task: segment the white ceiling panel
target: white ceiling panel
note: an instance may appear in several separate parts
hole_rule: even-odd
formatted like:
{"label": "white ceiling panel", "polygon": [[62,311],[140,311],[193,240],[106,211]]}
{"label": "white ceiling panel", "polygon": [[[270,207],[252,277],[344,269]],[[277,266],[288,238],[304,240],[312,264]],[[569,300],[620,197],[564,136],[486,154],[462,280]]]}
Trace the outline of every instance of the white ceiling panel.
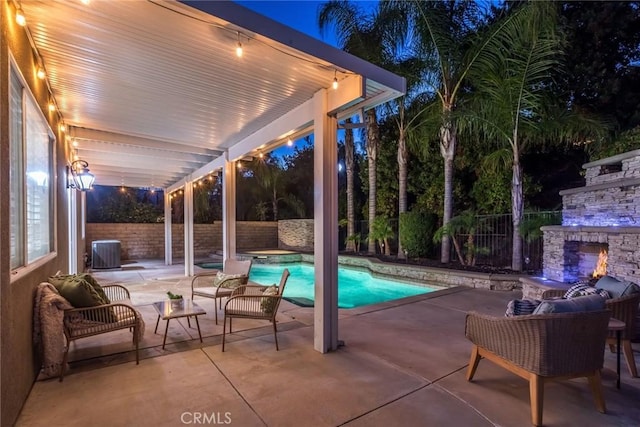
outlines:
{"label": "white ceiling panel", "polygon": [[[54,98],[65,123],[70,126],[69,135],[76,140],[78,156],[89,163],[97,184],[167,187],[221,155],[227,149],[312,98],[317,91],[330,87],[336,72],[339,80],[356,73],[367,77],[367,98],[376,100],[398,96],[405,88],[401,78],[230,2],[120,1],[92,0],[87,6],[78,0],[22,0],[31,35],[45,66]],[[241,59],[234,54],[239,39],[245,51]],[[365,101],[361,107],[372,107]]]}

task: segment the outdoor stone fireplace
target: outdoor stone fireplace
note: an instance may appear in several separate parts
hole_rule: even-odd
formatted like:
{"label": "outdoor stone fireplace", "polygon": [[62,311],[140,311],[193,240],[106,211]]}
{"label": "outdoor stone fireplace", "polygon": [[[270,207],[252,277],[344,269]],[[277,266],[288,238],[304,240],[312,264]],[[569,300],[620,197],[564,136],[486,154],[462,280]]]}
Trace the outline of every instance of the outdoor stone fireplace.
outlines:
{"label": "outdoor stone fireplace", "polygon": [[640,284],[640,149],[582,165],[585,170],[586,186],[560,191],[563,200],[563,216],[562,225],[542,227],[544,238],[543,275],[547,279],[568,283],[587,278],[592,275],[602,252],[606,253],[606,274]]}

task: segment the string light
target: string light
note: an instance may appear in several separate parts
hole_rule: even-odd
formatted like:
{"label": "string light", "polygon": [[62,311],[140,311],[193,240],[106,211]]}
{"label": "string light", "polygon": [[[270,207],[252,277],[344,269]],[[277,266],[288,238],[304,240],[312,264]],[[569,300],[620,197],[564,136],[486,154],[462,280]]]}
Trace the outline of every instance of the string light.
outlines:
{"label": "string light", "polygon": [[72,140],[72,146],[74,147],[78,147],[78,142],[75,138],[73,139]]}
{"label": "string light", "polygon": [[18,25],[24,27],[26,24],[26,19],[23,11],[21,5],[19,5],[17,10],[16,11],[15,20]]}
{"label": "string light", "polygon": [[81,2],[85,5],[89,5],[91,0],[81,0]]}
{"label": "string light", "polygon": [[334,90],[338,89],[337,71],[335,69],[334,71],[334,77],[333,81],[332,86]]}
{"label": "string light", "polygon": [[262,159],[264,158],[264,155],[261,151],[259,154],[259,158]]}
{"label": "string light", "polygon": [[41,66],[40,66],[37,71],[37,76],[40,80],[44,80],[46,77],[46,73],[43,67]]}
{"label": "string light", "polygon": [[238,32],[237,35],[238,39],[236,47],[236,54],[238,58],[241,58],[243,55],[243,49],[242,45],[240,41],[240,32]]}
{"label": "string light", "polygon": [[54,103],[53,102],[49,102],[48,106],[48,110],[51,112],[54,112],[56,109],[56,107]]}
{"label": "string light", "polygon": [[59,128],[60,132],[65,133],[66,131],[66,127],[64,123],[61,123],[59,126]]}
{"label": "string light", "polygon": [[293,146],[293,141],[289,138],[287,142],[287,144],[289,147]]}
{"label": "string light", "polygon": [[238,161],[237,164],[237,168],[240,169],[241,169],[242,166],[241,161]]}

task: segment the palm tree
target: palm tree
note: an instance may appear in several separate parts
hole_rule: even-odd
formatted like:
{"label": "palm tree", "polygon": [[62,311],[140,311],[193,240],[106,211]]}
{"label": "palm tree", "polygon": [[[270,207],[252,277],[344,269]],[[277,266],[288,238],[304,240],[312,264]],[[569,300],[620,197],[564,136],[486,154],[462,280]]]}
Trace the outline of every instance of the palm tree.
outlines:
{"label": "palm tree", "polygon": [[347,232],[346,251],[356,251],[355,241],[348,237],[355,235],[354,197],[353,190],[354,192],[354,139],[353,130],[349,126],[352,122],[351,118],[347,118],[345,121],[346,125],[345,130],[345,157],[346,179],[347,207]]}
{"label": "palm tree", "polygon": [[[329,25],[333,25],[337,34],[338,42],[344,50],[375,64],[381,65],[389,61],[384,60],[389,57],[385,49],[384,17],[378,13],[366,14],[357,4],[344,0],[332,0],[322,5],[319,12],[318,23],[321,31],[325,31]],[[375,109],[371,109],[365,112],[364,120],[366,128],[366,147],[368,164],[369,196],[369,210],[368,215],[369,233],[371,233],[376,214],[376,166],[377,150],[379,142],[379,132],[377,118]],[[375,253],[375,242],[369,238],[368,253]]]}
{"label": "palm tree", "polygon": [[[422,125],[422,119],[426,104],[424,100],[424,95],[421,91],[420,78],[425,68],[425,64],[415,57],[411,57],[394,62],[390,69],[406,78],[407,84],[407,93],[386,104],[389,115],[395,122],[398,132],[397,160],[398,164],[398,215],[408,211],[407,196],[408,153],[407,144],[407,139],[411,133]],[[406,258],[402,245],[401,239],[399,239],[397,256],[400,260]]]}
{"label": "palm tree", "polygon": [[556,6],[545,2],[531,2],[522,5],[515,11],[506,11],[513,17],[502,26],[503,30],[489,41],[485,50],[479,54],[476,67],[470,75],[478,94],[476,108],[465,118],[473,132],[484,135],[488,140],[497,142],[502,146],[485,160],[485,165],[509,165],[512,170],[512,182],[511,191],[513,234],[512,257],[512,270],[522,271],[522,235],[518,232],[523,216],[524,204],[521,156],[529,146],[550,141],[555,142],[583,137],[587,133],[598,133],[599,128],[596,122],[578,118],[563,106],[559,106],[549,93],[551,72],[559,67],[562,50],[561,37],[556,31]]}
{"label": "palm tree", "polygon": [[[415,53],[423,58],[424,63],[432,64],[430,71],[425,74],[422,84],[436,94],[440,110],[438,115],[440,151],[444,161],[443,225],[445,226],[451,221],[453,210],[453,174],[458,132],[455,112],[459,109],[461,98],[465,93],[465,83],[481,52],[486,48],[489,41],[502,31],[503,26],[513,17],[507,17],[504,21],[491,26],[489,31],[481,31],[481,37],[477,37],[477,33],[485,23],[486,14],[477,3],[461,0],[417,2],[419,1],[389,0],[382,3],[382,8],[394,10],[399,16],[405,16],[409,24],[395,26],[395,40],[404,40],[411,38],[411,46]],[[450,261],[450,237],[443,235],[441,243],[441,262],[446,263]]]}

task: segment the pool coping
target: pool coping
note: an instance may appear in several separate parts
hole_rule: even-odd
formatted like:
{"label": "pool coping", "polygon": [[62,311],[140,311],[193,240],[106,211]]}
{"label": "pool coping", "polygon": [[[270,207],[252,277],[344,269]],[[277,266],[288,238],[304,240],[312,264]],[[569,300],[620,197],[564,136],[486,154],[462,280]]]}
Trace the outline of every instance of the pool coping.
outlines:
{"label": "pool coping", "polygon": [[[513,274],[470,272],[446,268],[431,267],[409,264],[391,263],[372,258],[343,255],[338,255],[338,265],[369,271],[372,276],[379,278],[387,278],[420,286],[424,286],[438,289],[462,286],[474,288],[496,290],[507,290],[520,289],[522,285],[520,279],[529,276],[525,274]],[[309,253],[299,253],[295,254],[276,255],[258,259],[250,256],[256,263],[290,263],[297,262],[314,263],[314,255]]]}

